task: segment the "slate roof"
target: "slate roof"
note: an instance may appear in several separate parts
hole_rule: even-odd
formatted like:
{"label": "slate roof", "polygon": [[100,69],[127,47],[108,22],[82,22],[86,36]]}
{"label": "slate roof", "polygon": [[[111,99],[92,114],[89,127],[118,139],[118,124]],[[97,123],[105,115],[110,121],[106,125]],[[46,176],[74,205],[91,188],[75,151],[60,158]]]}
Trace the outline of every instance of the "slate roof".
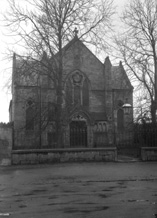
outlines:
{"label": "slate roof", "polygon": [[115,88],[113,89],[133,89],[133,86],[132,86],[130,81],[121,63],[121,61],[119,66],[112,66],[111,69],[112,86],[113,87]]}

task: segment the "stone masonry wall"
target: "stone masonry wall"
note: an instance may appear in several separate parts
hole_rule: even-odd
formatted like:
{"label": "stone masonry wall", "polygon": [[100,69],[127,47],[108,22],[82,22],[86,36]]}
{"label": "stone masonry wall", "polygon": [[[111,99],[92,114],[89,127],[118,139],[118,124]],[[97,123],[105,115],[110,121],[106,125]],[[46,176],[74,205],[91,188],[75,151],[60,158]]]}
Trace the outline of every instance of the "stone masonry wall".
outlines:
{"label": "stone masonry wall", "polygon": [[157,147],[142,147],[141,150],[141,159],[144,161],[157,161]]}
{"label": "stone masonry wall", "polygon": [[11,156],[12,142],[12,127],[5,124],[6,125],[0,125],[0,164],[4,164],[4,162],[5,162],[9,163],[10,161]]}
{"label": "stone masonry wall", "polygon": [[50,150],[52,149],[28,150],[17,150],[12,151],[12,164],[30,164],[49,163],[53,163],[72,162],[80,162],[89,161],[87,162],[94,161],[117,161],[117,152],[116,148],[104,148],[102,149],[56,149]]}

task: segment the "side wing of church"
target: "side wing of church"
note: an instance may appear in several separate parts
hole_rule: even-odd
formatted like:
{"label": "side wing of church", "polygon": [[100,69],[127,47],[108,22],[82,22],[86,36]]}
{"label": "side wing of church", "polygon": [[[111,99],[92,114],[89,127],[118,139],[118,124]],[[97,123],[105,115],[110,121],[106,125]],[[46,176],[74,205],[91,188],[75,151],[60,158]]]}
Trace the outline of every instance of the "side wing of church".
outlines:
{"label": "side wing of church", "polygon": [[[63,110],[64,114],[63,127],[63,143],[62,148],[93,148],[114,146],[116,141],[119,140],[118,134],[129,130],[133,120],[133,113],[125,115],[122,107],[126,102],[132,105],[133,103],[133,88],[120,61],[119,66],[113,66],[107,56],[104,63],[100,62],[94,54],[76,37],[64,48],[63,68],[64,70],[63,81],[64,91]],[[21,70],[22,62],[14,54],[13,63],[12,88],[12,100],[10,106],[10,119],[14,124],[14,140],[13,149],[53,148],[57,148],[54,123],[55,115],[53,104],[56,98],[55,91],[51,85],[49,79],[43,74],[41,78],[37,78],[36,74],[26,75],[21,74]]]}

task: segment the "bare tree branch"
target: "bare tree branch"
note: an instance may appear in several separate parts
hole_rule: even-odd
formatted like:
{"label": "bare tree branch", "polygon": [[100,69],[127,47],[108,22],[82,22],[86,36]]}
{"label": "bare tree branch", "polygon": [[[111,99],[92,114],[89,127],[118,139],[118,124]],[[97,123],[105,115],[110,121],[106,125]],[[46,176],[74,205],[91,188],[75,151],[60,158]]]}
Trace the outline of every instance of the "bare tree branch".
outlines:
{"label": "bare tree branch", "polygon": [[146,92],[147,99],[150,104],[150,109],[153,122],[156,122],[155,113],[155,103],[157,99],[157,96],[155,84],[157,83],[157,57],[156,53],[157,33],[157,2],[154,0],[131,0],[126,6],[123,13],[122,20],[125,25],[126,29],[125,33],[117,38],[116,39],[116,43],[121,56],[122,56],[127,67],[130,75],[136,82],[138,89],[142,89],[144,94]]}

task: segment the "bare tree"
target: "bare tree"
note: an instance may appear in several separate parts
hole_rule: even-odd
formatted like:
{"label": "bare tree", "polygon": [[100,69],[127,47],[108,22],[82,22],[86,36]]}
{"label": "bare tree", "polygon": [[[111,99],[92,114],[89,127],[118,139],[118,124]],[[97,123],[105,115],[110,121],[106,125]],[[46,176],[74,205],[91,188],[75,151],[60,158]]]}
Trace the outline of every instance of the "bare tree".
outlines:
{"label": "bare tree", "polygon": [[[79,37],[84,41],[93,45],[97,45],[97,49],[107,44],[105,41],[106,32],[111,29],[111,17],[113,14],[113,0],[103,0],[99,1],[91,0],[33,0],[27,1],[27,5],[24,7],[16,4],[16,0],[9,0],[10,7],[5,19],[12,33],[17,35],[20,43],[24,46],[25,54],[25,68],[21,67],[20,71],[24,76],[28,76],[28,74],[34,73],[36,68],[36,74],[39,82],[41,75],[48,75],[56,94],[56,100],[55,104],[56,110],[56,131],[58,148],[62,146],[62,140],[63,96],[63,68],[64,46],[70,41],[73,36],[78,37],[78,30],[79,32]],[[22,68],[26,70],[21,71]]]}
{"label": "bare tree", "polygon": [[131,0],[126,6],[123,13],[122,20],[126,28],[125,34],[124,32],[123,35],[116,38],[116,44],[118,45],[118,49],[123,58],[130,76],[136,82],[134,83],[137,87],[137,90],[140,91],[141,95],[139,100],[147,99],[147,101],[150,105],[150,110],[152,121],[154,123],[156,119],[155,115],[156,111],[157,93],[157,56],[156,52],[157,34],[157,4],[156,0]]}

